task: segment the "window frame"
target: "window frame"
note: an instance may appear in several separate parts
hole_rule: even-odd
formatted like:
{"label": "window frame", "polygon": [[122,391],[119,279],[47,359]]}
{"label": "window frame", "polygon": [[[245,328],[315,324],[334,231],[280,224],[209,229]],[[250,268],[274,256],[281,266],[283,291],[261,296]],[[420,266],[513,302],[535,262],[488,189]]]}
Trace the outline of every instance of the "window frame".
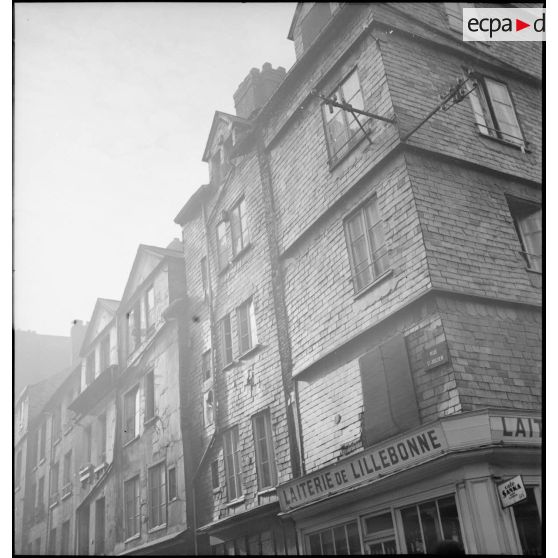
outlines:
{"label": "window frame", "polygon": [[[486,137],[498,140],[508,145],[514,146],[525,151],[527,147],[527,142],[525,136],[518,114],[515,102],[510,89],[507,83],[498,79],[480,73],[474,72],[473,77],[478,86],[470,93],[470,101],[476,126],[480,134]],[[502,131],[496,112],[494,105],[494,101],[491,96],[487,82],[492,82],[504,87],[508,97],[514,120],[520,135],[514,136],[508,133]],[[480,111],[476,110],[475,104],[477,104]]]}
{"label": "window frame", "polygon": [[[137,439],[140,434],[139,421],[140,423],[140,404],[139,395],[140,393],[139,384],[137,384],[129,389],[123,396],[123,446],[125,446]],[[127,401],[131,400],[133,395],[134,402],[134,430],[132,436],[126,429],[131,419],[128,415]]]}
{"label": "window frame", "polygon": [[[330,168],[334,167],[346,157],[365,137],[359,125],[353,132],[351,127],[350,122],[354,122],[354,118],[350,112],[340,108],[336,108],[342,115],[344,130],[347,140],[335,151],[329,127],[330,123],[337,114],[329,121],[326,112],[335,107],[331,107],[324,103],[321,105],[322,123],[325,137]],[[331,91],[327,97],[331,98],[335,97],[338,102],[349,104],[345,97],[343,90],[343,86],[348,82],[353,75],[357,76],[358,88],[362,101],[362,106],[359,110],[365,110],[365,99],[362,88],[362,83],[360,78],[358,66],[354,65],[337,84]],[[364,127],[369,123],[370,118],[359,122]],[[351,99],[354,99],[356,92]]]}
{"label": "window frame", "polygon": [[144,401],[145,405],[144,412],[144,424],[149,423],[156,418],[157,414],[156,411],[155,376],[154,369],[152,368],[144,375]]}
{"label": "window frame", "polygon": [[201,367],[202,381],[204,382],[210,380],[213,376],[211,352],[211,349],[204,350],[201,355]]}
{"label": "window frame", "polygon": [[[511,216],[515,232],[521,247],[520,253],[526,265],[526,269],[538,273],[542,273],[543,267],[543,244],[542,240],[543,230],[543,220],[542,203],[509,195],[505,195],[508,206],[510,216]],[[526,235],[522,224],[526,218],[539,214],[541,240],[540,245],[540,255],[534,253],[528,252],[527,248]]]}
{"label": "window frame", "polygon": [[[238,501],[243,497],[244,493],[242,469],[242,459],[240,446],[239,427],[236,425],[226,430],[223,434],[223,453],[225,469],[225,474],[227,493],[227,503]],[[229,457],[232,462],[232,470],[229,461]]]}
{"label": "window frame", "polygon": [[[250,245],[250,240],[246,203],[244,196],[242,196],[232,207],[230,211],[228,212],[230,225],[231,237],[232,256],[233,260],[241,255]],[[238,238],[236,238],[234,223],[237,223],[238,231]],[[240,240],[240,247],[236,250],[236,243]]]}
{"label": "window frame", "polygon": [[110,365],[110,334],[106,334],[101,340],[99,346],[99,359],[100,363],[99,370],[99,374],[103,373]]}
{"label": "window frame", "polygon": [[[255,313],[253,301],[253,297],[250,297],[236,308],[237,332],[238,353],[240,357],[248,353],[257,346],[257,341],[255,317]],[[241,313],[245,310],[246,314],[245,319],[247,328],[247,332],[242,332],[242,321],[243,317]],[[249,344],[248,348],[243,346],[243,338],[248,334]]]}
{"label": "window frame", "polygon": [[[166,461],[161,461],[148,467],[147,474],[147,489],[148,493],[147,498],[148,520],[148,532],[149,532],[161,529],[167,526],[168,518],[168,514],[167,473]],[[156,507],[152,498],[153,498],[152,473],[157,470],[162,473],[162,484],[157,485],[158,490],[160,490],[160,502]],[[160,515],[161,522],[154,524],[152,523],[154,515],[153,513],[154,506],[158,509],[157,515]]]}
{"label": "window frame", "polygon": [[[214,425],[215,419],[215,398],[214,391],[211,387],[203,393],[203,423],[205,428],[207,428]],[[211,403],[208,401],[211,395]],[[209,408],[211,408],[211,412],[209,412]]]}
{"label": "window frame", "polygon": [[[167,474],[167,481],[168,503],[172,502],[178,499],[178,480],[176,466],[168,467]],[[173,492],[171,496],[171,486],[173,488]],[[171,478],[173,478],[173,482],[171,484]]]}
{"label": "window frame", "polygon": [[96,358],[95,349],[93,349],[87,356],[85,362],[85,388],[92,384],[95,379],[96,362]]}
{"label": "window frame", "polygon": [[[344,233],[351,271],[351,280],[355,296],[364,292],[385,276],[391,272],[391,264],[389,256],[388,242],[386,238],[385,223],[379,207],[378,197],[375,192],[343,218],[343,224]],[[367,265],[370,275],[370,280],[359,288],[356,277],[362,272],[357,273],[353,250],[353,242],[349,228],[349,223],[358,215],[363,226],[364,224],[364,236],[366,244]],[[383,237],[383,244],[377,248],[375,253],[384,252],[375,260],[373,259],[374,253],[370,236],[370,230],[377,226],[381,228]],[[367,209],[372,203],[376,203],[376,209],[379,219],[375,224],[370,225],[368,221]],[[374,272],[374,264],[385,257],[385,268],[379,273]]]}
{"label": "window frame", "polygon": [[211,482],[213,491],[220,490],[220,482],[219,459],[214,459],[210,464],[210,470]]}
{"label": "window frame", "polygon": [[[217,260],[219,273],[223,272],[228,268],[230,261],[231,245],[230,247],[229,236],[227,229],[227,225],[225,220],[221,220],[216,226]],[[224,231],[221,237],[219,230]]]}
{"label": "window frame", "polygon": [[97,445],[96,450],[98,463],[96,464],[99,465],[106,462],[107,450],[107,416],[106,412],[97,417],[97,437],[96,435]]}
{"label": "window frame", "polygon": [[[219,321],[219,342],[221,365],[221,369],[224,369],[234,363],[233,343],[232,326],[231,314],[227,312]],[[227,323],[229,332],[225,331]],[[227,342],[227,338],[230,339],[230,346]]]}
{"label": "window frame", "polygon": [[[140,474],[136,473],[124,481],[123,486],[123,502],[124,526],[125,542],[137,538],[141,536],[141,495]],[[128,503],[130,500],[127,496],[127,488],[132,482],[135,483],[134,498],[134,510],[133,508],[134,515],[130,516],[129,514]],[[135,526],[137,520],[137,530],[133,533],[128,533],[129,520],[133,521]]]}
{"label": "window frame", "polygon": [[[258,487],[259,491],[276,487],[277,482],[277,472],[275,464],[275,456],[273,438],[273,434],[271,424],[271,414],[269,408],[252,416],[252,428],[255,456],[256,472]],[[264,484],[264,475],[263,471],[264,465],[262,459],[260,443],[263,439],[267,454],[267,463],[269,479],[269,484]],[[264,437],[259,436],[257,422],[259,419],[263,419]]]}

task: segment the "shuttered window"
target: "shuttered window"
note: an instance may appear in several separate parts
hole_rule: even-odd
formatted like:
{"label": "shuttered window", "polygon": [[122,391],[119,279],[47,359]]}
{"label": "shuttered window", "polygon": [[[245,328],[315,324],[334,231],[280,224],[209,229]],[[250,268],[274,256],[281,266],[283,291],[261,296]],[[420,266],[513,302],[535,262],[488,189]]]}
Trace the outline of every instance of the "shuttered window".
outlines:
{"label": "shuttered window", "polygon": [[275,486],[276,482],[276,474],[274,454],[273,441],[271,429],[271,422],[269,412],[267,411],[253,417],[252,421],[253,425],[253,431],[256,459],[256,465],[258,481],[258,489],[262,489]]}
{"label": "shuttered window", "polygon": [[233,361],[232,335],[231,330],[231,324],[230,315],[228,314],[222,318],[220,322],[220,343],[221,363],[221,367],[225,367]]}
{"label": "shuttered window", "polygon": [[399,335],[380,345],[359,359],[363,392],[363,440],[366,445],[371,445],[398,433],[414,427],[420,423],[415,391],[411,374],[404,337]]}
{"label": "shuttered window", "polygon": [[225,467],[227,492],[228,500],[231,501],[239,498],[242,494],[242,476],[240,466],[240,459],[239,438],[238,427],[233,427],[224,433],[224,445]]}

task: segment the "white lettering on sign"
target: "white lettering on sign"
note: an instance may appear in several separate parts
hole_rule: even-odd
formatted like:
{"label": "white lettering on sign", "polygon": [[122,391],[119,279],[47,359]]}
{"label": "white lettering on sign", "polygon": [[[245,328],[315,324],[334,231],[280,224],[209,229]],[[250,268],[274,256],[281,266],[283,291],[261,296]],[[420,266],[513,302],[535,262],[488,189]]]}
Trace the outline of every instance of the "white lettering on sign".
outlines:
{"label": "white lettering on sign", "polygon": [[447,449],[447,443],[441,427],[436,425],[429,429],[379,445],[374,449],[366,451],[360,455],[327,468],[317,473],[309,475],[302,479],[297,479],[277,488],[279,498],[282,510],[286,511],[360,483],[374,480],[384,475],[406,468],[409,464],[423,461],[441,454]]}
{"label": "white lettering on sign", "polygon": [[511,506],[526,499],[527,497],[526,492],[521,475],[517,475],[516,477],[497,485],[499,495],[502,506],[504,508]]}

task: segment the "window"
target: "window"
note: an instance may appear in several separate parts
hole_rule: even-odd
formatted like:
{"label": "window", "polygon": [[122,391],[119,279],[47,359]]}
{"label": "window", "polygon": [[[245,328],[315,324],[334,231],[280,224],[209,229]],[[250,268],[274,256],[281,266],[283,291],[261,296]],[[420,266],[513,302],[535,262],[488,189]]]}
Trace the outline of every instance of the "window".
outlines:
{"label": "window", "polygon": [[22,452],[23,451],[19,450],[16,455],[15,466],[15,487],[16,489],[20,488],[21,479],[22,463]]}
{"label": "window", "polygon": [[542,529],[541,521],[533,487],[526,487],[527,499],[514,505],[512,509],[522,549],[523,555],[542,555],[542,539],[541,535]]}
{"label": "window", "polygon": [[124,501],[125,523],[125,532],[126,540],[140,533],[140,504],[139,481],[139,475],[125,482],[124,487]]}
{"label": "window", "polygon": [[[327,141],[329,149],[330,162],[334,162],[351,149],[360,138],[360,127],[351,112],[341,109],[342,108],[325,105],[322,107],[325,124]],[[351,104],[356,109],[364,110],[364,104],[357,73],[355,69],[345,80],[330,96],[335,102]]]}
{"label": "window", "polygon": [[139,434],[139,388],[137,386],[124,395],[124,422],[123,443],[125,444],[135,439]]}
{"label": "window", "polygon": [[203,410],[204,414],[204,426],[206,427],[211,426],[214,422],[214,394],[212,388],[203,394],[204,402],[204,406]]}
{"label": "window", "polygon": [[56,553],[56,528],[51,528],[49,535],[48,554],[51,555],[55,555]]}
{"label": "window", "polygon": [[498,138],[521,147],[525,146],[523,135],[520,128],[513,103],[508,88],[506,84],[487,77],[478,76],[476,80],[478,85],[469,96],[471,100],[474,115],[479,131],[483,134]]}
{"label": "window", "polygon": [[366,554],[372,555],[397,554],[397,549],[395,537],[395,533],[391,513],[387,512],[388,513],[378,514],[364,519],[363,526]]}
{"label": "window", "polygon": [[64,459],[63,482],[64,486],[66,486],[71,483],[71,465],[72,451],[70,450],[65,454]]}
{"label": "window", "polygon": [[230,315],[228,314],[221,319],[219,328],[220,334],[221,365],[223,367],[227,366],[228,364],[232,363],[233,359],[232,338],[231,329],[231,324]]}
{"label": "window", "polygon": [[61,555],[68,555],[70,548],[70,520],[66,520],[62,525],[61,544],[61,552],[60,550]]}
{"label": "window", "polygon": [[85,382],[85,388],[89,385],[94,381],[95,377],[95,352],[93,351],[88,355],[86,359]]}
{"label": "window", "polygon": [[145,321],[146,325],[147,335],[149,335],[153,329],[155,325],[155,305],[154,288],[152,285],[147,291],[145,297]]}
{"label": "window", "polygon": [[255,334],[256,330],[255,325],[255,315],[252,300],[249,300],[237,308],[237,328],[238,332],[239,354],[241,355],[252,349],[255,344]]}
{"label": "window", "polygon": [[310,554],[319,555],[357,555],[362,554],[358,526],[356,520],[348,523],[340,525],[308,535],[308,545],[310,549]]}
{"label": "window", "polygon": [[388,270],[389,264],[383,226],[378,207],[377,199],[375,195],[370,201],[346,220],[345,225],[346,237],[349,250],[355,292],[359,292]]}
{"label": "window", "polygon": [[60,439],[61,435],[62,426],[61,421],[62,423],[62,410],[60,406],[53,411],[52,420],[52,426],[51,430],[53,443]]}
{"label": "window", "polygon": [[210,379],[212,375],[211,362],[211,350],[206,350],[202,355],[202,377],[204,381]]}
{"label": "window", "polygon": [[46,453],[45,455],[46,443],[46,435],[47,425],[45,420],[41,425],[39,441],[39,460],[42,461],[45,459]]}
{"label": "window", "polygon": [[106,414],[102,414],[102,415],[98,417],[97,424],[97,464],[103,464],[106,460],[106,450],[107,428],[107,421]]}
{"label": "window", "polygon": [[176,469],[177,468],[173,467],[168,469],[168,491],[169,501],[177,500],[177,484]]}
{"label": "window", "polygon": [[258,480],[258,489],[262,489],[275,486],[276,482],[276,474],[271,424],[269,412],[265,412],[257,415],[252,418],[253,433],[255,446],[257,476]]}
{"label": "window", "polygon": [[301,24],[301,32],[303,48],[306,51],[314,41],[320,32],[325,26],[331,18],[331,8],[329,2],[316,2],[312,7],[304,18]]}
{"label": "window", "polygon": [[148,479],[149,489],[149,528],[151,529],[166,524],[166,493],[165,470],[165,464],[162,463],[149,469]]}
{"label": "window", "polygon": [[103,555],[105,552],[105,497],[98,499],[95,503],[95,555]]}
{"label": "window", "polygon": [[200,262],[201,276],[203,293],[205,299],[207,299],[209,290],[208,279],[207,259],[204,255]]}
{"label": "window", "polygon": [[140,334],[139,313],[139,309],[133,308],[127,313],[127,322],[128,344],[128,354],[130,355],[136,348],[140,342]]}
{"label": "window", "polygon": [[92,450],[92,426],[90,423],[84,430],[84,436],[83,440],[84,448],[84,464],[91,464]]}
{"label": "window", "polygon": [[104,372],[108,368],[110,364],[110,336],[106,335],[102,340],[100,346],[100,373]]}
{"label": "window", "polygon": [[438,543],[444,540],[452,540],[462,545],[462,538],[457,509],[453,495],[415,505],[402,509],[401,514],[407,553],[412,554],[432,553]]}
{"label": "window", "polygon": [[220,486],[219,477],[219,464],[218,460],[214,460],[211,464],[211,476],[212,488],[217,490]]}
{"label": "window", "polygon": [[53,503],[58,500],[59,478],[59,463],[57,460],[53,465],[51,469],[50,491],[50,495],[51,503]]}
{"label": "window", "polygon": [[234,206],[230,213],[231,235],[233,256],[238,255],[243,249],[247,247],[249,240],[247,225],[246,208],[245,200],[243,199],[235,206]]}
{"label": "window", "polygon": [[240,468],[240,461],[239,438],[238,427],[233,427],[224,433],[224,445],[225,465],[227,492],[228,500],[231,501],[239,498],[242,494],[242,476]]}
{"label": "window", "polygon": [[145,418],[144,416],[145,423],[155,417],[155,392],[154,373],[155,372],[151,371],[146,374],[145,379]]}
{"label": "window", "polygon": [[226,227],[226,223],[223,221],[218,224],[217,229],[217,239],[218,261],[218,267],[220,271],[224,270],[228,264],[229,256],[229,245]]}
{"label": "window", "polygon": [[463,8],[473,8],[475,4],[471,3],[465,3],[452,2],[448,3],[444,3],[445,10],[450,28],[455,31],[462,32],[462,28]]}
{"label": "window", "polygon": [[508,203],[513,220],[517,235],[520,241],[522,249],[521,253],[529,269],[542,272],[542,210],[540,205],[527,201],[509,197]]}

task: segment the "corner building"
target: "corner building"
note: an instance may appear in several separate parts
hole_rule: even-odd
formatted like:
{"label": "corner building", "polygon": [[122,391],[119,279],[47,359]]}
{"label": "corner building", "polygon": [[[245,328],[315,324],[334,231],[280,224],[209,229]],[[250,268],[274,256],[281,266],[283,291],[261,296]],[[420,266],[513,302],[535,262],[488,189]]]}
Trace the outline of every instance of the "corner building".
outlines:
{"label": "corner building", "polygon": [[[236,116],[217,113],[204,156],[210,167],[211,184],[201,187],[175,219],[183,228],[188,292],[200,321],[191,345],[199,368],[197,413],[201,444],[197,448],[197,532],[206,549],[218,554],[361,554],[431,552],[440,540],[455,540],[469,553],[541,554],[541,295],[542,280],[541,85],[541,43],[463,43],[459,11],[454,3],[380,4],[299,3],[288,35],[294,42],[297,61],[287,74],[268,65],[251,72],[235,94]],[[501,504],[497,486],[518,475],[522,476],[527,498],[507,508]],[[294,528],[297,541],[288,546]]]}

